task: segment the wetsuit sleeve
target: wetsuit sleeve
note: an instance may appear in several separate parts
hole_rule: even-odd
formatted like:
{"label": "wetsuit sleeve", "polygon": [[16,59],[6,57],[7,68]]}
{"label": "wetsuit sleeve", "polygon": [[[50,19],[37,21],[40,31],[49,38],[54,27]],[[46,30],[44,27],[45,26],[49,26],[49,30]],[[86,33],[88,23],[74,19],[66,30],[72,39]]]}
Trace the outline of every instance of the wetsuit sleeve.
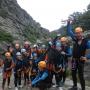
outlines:
{"label": "wetsuit sleeve", "polygon": [[90,59],[90,54],[86,54],[86,58],[89,59]]}
{"label": "wetsuit sleeve", "polygon": [[69,20],[67,23],[67,33],[70,37],[71,36],[72,39],[75,40],[75,35],[72,30],[72,27]]}
{"label": "wetsuit sleeve", "polygon": [[86,48],[89,49],[90,49],[90,39],[87,43]]}
{"label": "wetsuit sleeve", "polygon": [[48,77],[48,73],[46,72],[45,71],[41,77],[37,77],[32,81],[32,85],[34,85],[40,81],[41,81],[47,78]]}
{"label": "wetsuit sleeve", "polygon": [[72,55],[72,48],[69,47],[67,50],[66,56],[67,55],[69,57],[73,56]]}
{"label": "wetsuit sleeve", "polygon": [[37,80],[39,79],[40,75],[39,73],[34,80],[33,79],[32,84]]}
{"label": "wetsuit sleeve", "polygon": [[[86,48],[89,49],[90,49],[90,40],[89,40],[86,45]],[[90,59],[90,54],[86,54],[87,59]]]}

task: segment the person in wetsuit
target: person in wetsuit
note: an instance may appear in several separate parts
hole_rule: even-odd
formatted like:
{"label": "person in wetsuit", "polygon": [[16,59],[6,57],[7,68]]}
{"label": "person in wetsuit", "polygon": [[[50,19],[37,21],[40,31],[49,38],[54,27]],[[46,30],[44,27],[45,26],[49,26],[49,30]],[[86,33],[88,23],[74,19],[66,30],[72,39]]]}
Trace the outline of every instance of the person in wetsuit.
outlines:
{"label": "person in wetsuit", "polygon": [[73,85],[72,89],[78,90],[77,89],[77,78],[76,75],[78,70],[78,75],[79,77],[82,90],[85,90],[85,86],[84,71],[84,63],[85,63],[87,59],[85,55],[86,50],[89,49],[90,49],[90,40],[89,40],[85,38],[84,38],[83,34],[83,30],[82,27],[76,27],[75,30],[75,34],[72,30],[72,27],[70,21],[68,21],[67,28],[68,36],[69,34],[72,38],[74,42],[73,47],[73,53],[72,58],[73,56],[72,63],[72,73]]}
{"label": "person in wetsuit", "polygon": [[5,54],[5,58],[2,62],[0,66],[4,65],[3,70],[3,76],[2,89],[4,90],[6,81],[7,79],[7,84],[8,88],[11,88],[10,84],[10,80],[12,72],[12,69],[14,65],[13,60],[12,60],[10,52],[6,52]]}
{"label": "person in wetsuit", "polygon": [[48,70],[46,68],[46,62],[44,61],[40,61],[38,64],[39,72],[35,79],[32,81],[32,86],[35,85],[37,85],[40,90],[45,90],[50,87],[50,82],[49,84],[50,76]]}

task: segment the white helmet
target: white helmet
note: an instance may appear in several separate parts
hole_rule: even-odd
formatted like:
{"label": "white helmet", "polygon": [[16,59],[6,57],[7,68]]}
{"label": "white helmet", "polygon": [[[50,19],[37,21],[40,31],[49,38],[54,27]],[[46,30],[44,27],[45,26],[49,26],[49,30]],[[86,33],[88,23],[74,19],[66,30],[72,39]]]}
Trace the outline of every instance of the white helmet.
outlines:
{"label": "white helmet", "polygon": [[39,47],[35,44],[33,47],[36,48],[34,47]]}
{"label": "white helmet", "polygon": [[17,51],[16,56],[21,56],[21,54],[22,53],[18,52]]}
{"label": "white helmet", "polygon": [[53,42],[49,41],[49,45],[52,45],[52,43]]}
{"label": "white helmet", "polygon": [[21,48],[21,53],[25,53],[26,51],[27,50],[23,48],[22,50]]}

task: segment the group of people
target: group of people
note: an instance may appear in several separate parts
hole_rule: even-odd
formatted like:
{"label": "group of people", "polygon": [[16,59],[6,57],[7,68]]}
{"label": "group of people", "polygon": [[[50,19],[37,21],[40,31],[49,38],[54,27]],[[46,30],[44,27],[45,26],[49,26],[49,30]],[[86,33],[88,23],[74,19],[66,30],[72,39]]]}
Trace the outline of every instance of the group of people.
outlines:
{"label": "group of people", "polygon": [[[2,75],[3,73],[2,89],[5,90],[5,84],[7,79],[7,84],[8,88],[12,88],[10,86],[10,81],[12,73],[14,76],[14,80],[15,90],[17,90],[22,87],[27,85],[31,87],[37,87],[41,90],[46,90],[46,89],[51,87],[54,84],[52,80],[53,79],[53,75],[55,75],[56,85],[56,87],[58,87],[61,89],[65,83],[66,78],[67,74],[68,62],[68,57],[72,57],[71,65],[72,67],[71,72],[72,70],[71,76],[72,74],[73,85],[71,90],[77,90],[77,71],[79,77],[82,90],[85,90],[84,70],[84,64],[87,60],[87,58],[90,58],[90,54],[86,54],[87,49],[90,49],[90,40],[86,38],[83,37],[83,29],[80,27],[75,28],[75,34],[72,30],[71,26],[70,21],[68,21],[67,28],[68,35],[70,35],[74,43],[73,44],[73,48],[70,47],[68,40],[68,38],[66,37],[57,36],[55,40],[49,39],[48,44],[48,46],[44,45],[39,46],[37,45],[33,45],[33,47],[31,47],[28,41],[25,41],[23,47],[21,48],[19,43],[15,43],[15,45],[13,46],[8,46],[6,53],[5,51],[4,59],[1,58],[0,61],[0,67],[3,67],[3,70]],[[54,57],[56,58],[53,58]]]}

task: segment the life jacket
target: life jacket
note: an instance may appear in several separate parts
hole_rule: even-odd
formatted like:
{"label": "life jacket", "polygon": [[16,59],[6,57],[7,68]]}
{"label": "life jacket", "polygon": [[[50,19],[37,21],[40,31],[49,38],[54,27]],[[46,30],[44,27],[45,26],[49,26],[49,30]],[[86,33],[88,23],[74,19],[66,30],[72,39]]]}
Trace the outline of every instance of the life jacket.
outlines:
{"label": "life jacket", "polygon": [[23,59],[22,63],[23,61],[23,67],[28,68],[30,64],[29,65],[30,58],[26,56],[24,56]]}
{"label": "life jacket", "polygon": [[78,41],[75,41],[73,49],[73,58],[80,58],[81,56],[85,56],[86,46],[87,48],[86,43],[87,45],[87,39],[83,39],[80,45],[79,46]]}
{"label": "life jacket", "polygon": [[53,71],[53,64],[51,63],[47,63],[47,68],[49,71]]}
{"label": "life jacket", "polygon": [[47,53],[44,60],[47,62],[47,68],[49,71],[53,71],[53,63],[48,62],[48,56]]}
{"label": "life jacket", "polygon": [[22,69],[23,65],[23,64],[22,60],[16,60],[15,65],[14,71],[16,72],[17,70]]}
{"label": "life jacket", "polygon": [[31,49],[29,45],[29,47],[25,47],[24,45],[24,47],[27,53],[28,52],[31,56]]}
{"label": "life jacket", "polygon": [[6,69],[11,67],[12,63],[12,59],[9,60],[5,59],[4,64],[4,71],[6,71]]}
{"label": "life jacket", "polygon": [[12,58],[13,58],[14,63],[15,61],[17,56],[16,55],[17,52],[21,52],[21,49],[14,49]]}

